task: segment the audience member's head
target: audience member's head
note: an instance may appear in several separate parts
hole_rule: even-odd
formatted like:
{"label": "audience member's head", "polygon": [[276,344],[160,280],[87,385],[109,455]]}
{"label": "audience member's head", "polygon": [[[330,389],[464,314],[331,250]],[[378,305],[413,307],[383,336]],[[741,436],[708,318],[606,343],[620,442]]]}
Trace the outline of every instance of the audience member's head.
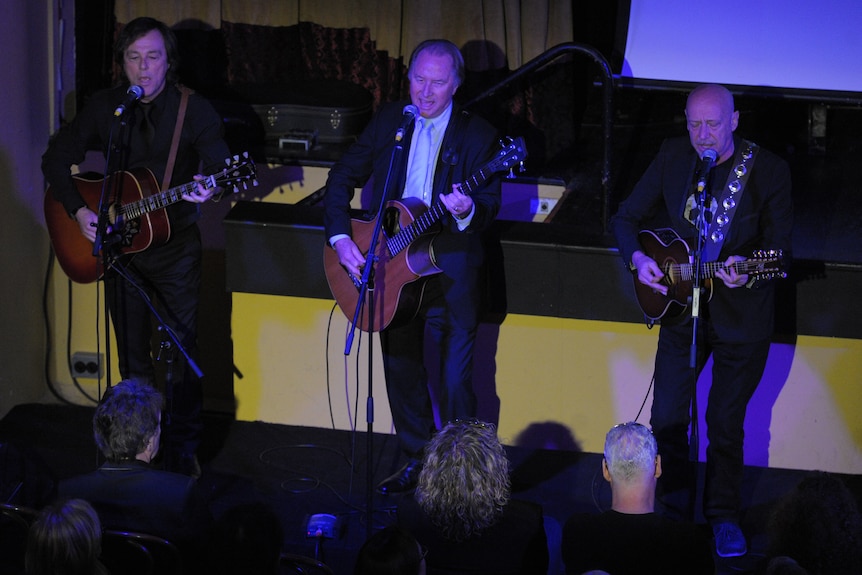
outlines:
{"label": "audience member's head", "polygon": [[26,575],[93,575],[107,572],[100,562],[102,530],[98,515],[89,503],[80,499],[72,499],[63,503],[46,507],[32,525],[29,533],[25,557]]}
{"label": "audience member's head", "polygon": [[283,527],[277,514],[267,504],[254,502],[239,504],[227,510],[215,523],[212,534],[211,545],[212,572],[221,575],[242,575],[251,573],[258,575],[277,575],[284,537]]}
{"label": "audience member's head", "polygon": [[146,383],[131,379],[121,381],[106,391],[94,414],[93,425],[96,445],[110,462],[139,459],[149,463],[159,450],[161,414],[164,402],[160,392]]}
{"label": "audience member's head", "polygon": [[425,552],[413,536],[405,530],[397,526],[389,526],[373,534],[361,547],[355,564],[354,575],[426,575]]}
{"label": "audience member's head", "polygon": [[478,421],[455,421],[448,424],[434,436],[425,449],[423,464],[414,499],[446,538],[457,541],[463,541],[493,525],[502,516],[504,507],[509,501],[511,489],[509,474],[509,462],[502,445],[497,437],[495,425]]}
{"label": "audience member's head", "polygon": [[839,575],[862,572],[862,519],[855,497],[838,477],[825,473],[817,473],[804,479],[790,492],[781,499],[773,510],[769,523],[770,542],[769,553],[770,557],[789,556],[811,575]]}
{"label": "audience member's head", "polygon": [[602,466],[605,479],[611,484],[613,502],[612,506],[615,510],[626,513],[644,513],[653,511],[656,481],[661,473],[661,462],[657,450],[657,443],[651,431],[643,425],[635,422],[629,422],[616,425],[610,429],[606,436]]}

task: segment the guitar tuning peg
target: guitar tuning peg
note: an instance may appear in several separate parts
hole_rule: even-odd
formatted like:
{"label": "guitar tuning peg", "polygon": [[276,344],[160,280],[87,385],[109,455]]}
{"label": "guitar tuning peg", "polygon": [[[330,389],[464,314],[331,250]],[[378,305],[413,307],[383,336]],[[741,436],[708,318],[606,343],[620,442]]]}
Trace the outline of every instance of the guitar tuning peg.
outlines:
{"label": "guitar tuning peg", "polygon": [[515,176],[513,167],[510,167],[508,173],[506,177],[508,179],[513,179]]}
{"label": "guitar tuning peg", "polygon": [[259,183],[257,179],[254,179],[253,182],[253,187],[255,187],[259,186]]}

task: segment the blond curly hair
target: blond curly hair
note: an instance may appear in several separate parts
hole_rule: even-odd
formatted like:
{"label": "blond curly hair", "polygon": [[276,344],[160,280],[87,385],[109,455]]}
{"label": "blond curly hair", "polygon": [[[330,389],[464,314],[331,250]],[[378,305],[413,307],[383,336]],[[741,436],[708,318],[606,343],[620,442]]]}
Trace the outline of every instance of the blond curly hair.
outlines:
{"label": "blond curly hair", "polygon": [[502,516],[503,510],[510,498],[511,490],[508,459],[493,424],[474,420],[451,422],[435,435],[426,447],[423,464],[415,494],[416,501],[446,538],[460,542],[477,535],[495,523]]}

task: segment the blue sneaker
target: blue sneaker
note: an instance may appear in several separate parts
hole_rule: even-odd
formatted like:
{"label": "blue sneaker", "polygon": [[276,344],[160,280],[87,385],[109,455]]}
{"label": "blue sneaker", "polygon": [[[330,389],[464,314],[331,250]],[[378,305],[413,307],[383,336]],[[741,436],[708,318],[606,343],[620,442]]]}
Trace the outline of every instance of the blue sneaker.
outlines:
{"label": "blue sneaker", "polygon": [[716,551],[717,555],[724,558],[741,556],[747,554],[747,545],[745,537],[737,522],[727,521],[714,524],[713,529]]}

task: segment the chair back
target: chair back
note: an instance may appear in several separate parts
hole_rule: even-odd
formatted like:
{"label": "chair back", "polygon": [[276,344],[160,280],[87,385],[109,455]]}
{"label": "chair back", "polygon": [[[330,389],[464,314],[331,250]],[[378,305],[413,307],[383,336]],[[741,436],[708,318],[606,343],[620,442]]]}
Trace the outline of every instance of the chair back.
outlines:
{"label": "chair back", "polygon": [[24,573],[24,559],[29,530],[31,525],[38,516],[38,511],[30,508],[0,502],[0,573]]}
{"label": "chair back", "polygon": [[111,573],[121,573],[125,575],[182,575],[182,559],[178,548],[171,542],[165,539],[154,535],[142,533],[116,530],[104,530],[102,540],[102,562]]}

